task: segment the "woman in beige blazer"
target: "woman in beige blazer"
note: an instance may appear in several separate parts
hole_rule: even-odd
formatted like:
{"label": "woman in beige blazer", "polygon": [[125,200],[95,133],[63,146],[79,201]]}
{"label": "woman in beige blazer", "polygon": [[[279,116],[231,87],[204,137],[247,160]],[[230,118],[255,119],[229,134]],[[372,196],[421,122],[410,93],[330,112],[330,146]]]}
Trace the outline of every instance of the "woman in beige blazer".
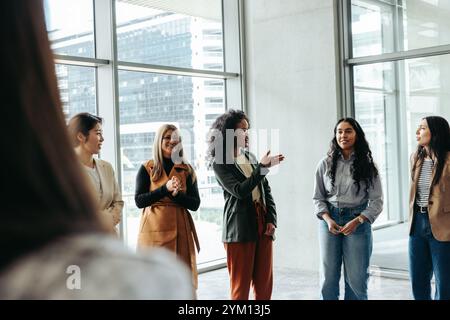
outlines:
{"label": "woman in beige blazer", "polygon": [[111,228],[111,231],[118,234],[117,225],[121,222],[123,204],[121,193],[111,164],[103,160],[95,159],[93,156],[99,153],[104,139],[102,133],[102,118],[96,116],[88,113],[79,113],[70,119],[68,127],[75,151],[82,164],[85,171],[89,177],[95,192],[95,197],[98,201],[99,208],[102,216]]}
{"label": "woman in beige blazer", "polygon": [[450,300],[450,130],[448,122],[443,117],[431,116],[422,119],[416,133],[418,144],[417,151],[411,156],[411,174],[412,180],[410,192],[410,227],[409,248],[410,276],[414,298],[418,300],[431,300],[431,279],[434,273],[436,287],[435,300]]}

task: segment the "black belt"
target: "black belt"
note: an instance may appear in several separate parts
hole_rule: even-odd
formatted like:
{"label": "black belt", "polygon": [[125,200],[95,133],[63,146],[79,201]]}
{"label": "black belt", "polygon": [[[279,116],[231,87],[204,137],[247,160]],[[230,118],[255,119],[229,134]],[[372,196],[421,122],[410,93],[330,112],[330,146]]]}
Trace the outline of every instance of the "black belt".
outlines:
{"label": "black belt", "polygon": [[428,213],[428,207],[422,207],[416,204],[417,211],[420,213]]}

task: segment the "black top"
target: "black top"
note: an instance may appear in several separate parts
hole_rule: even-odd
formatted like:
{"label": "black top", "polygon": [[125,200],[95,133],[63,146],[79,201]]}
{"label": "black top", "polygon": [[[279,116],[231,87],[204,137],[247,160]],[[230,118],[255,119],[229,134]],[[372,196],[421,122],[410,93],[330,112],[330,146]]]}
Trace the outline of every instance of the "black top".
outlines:
{"label": "black top", "polygon": [[[199,208],[200,203],[200,199],[196,180],[193,184],[191,175],[187,176],[186,186],[187,190],[180,191],[175,197],[168,191],[165,184],[156,190],[150,192],[151,179],[144,165],[142,165],[139,170],[136,177],[135,200],[136,206],[139,208],[144,208],[150,206],[161,199],[167,196],[176,203],[190,210],[195,211]],[[164,159],[163,164],[164,170],[168,177],[174,165],[170,159]]]}

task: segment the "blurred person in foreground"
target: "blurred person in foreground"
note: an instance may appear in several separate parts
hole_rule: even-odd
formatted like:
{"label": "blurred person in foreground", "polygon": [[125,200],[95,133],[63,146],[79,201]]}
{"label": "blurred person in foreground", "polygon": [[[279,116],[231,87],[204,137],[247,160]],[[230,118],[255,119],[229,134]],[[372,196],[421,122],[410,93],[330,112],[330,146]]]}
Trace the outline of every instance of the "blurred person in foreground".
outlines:
{"label": "blurred person in foreground", "polygon": [[192,287],[188,270],[165,252],[155,250],[150,253],[137,255],[125,248],[121,242],[108,234],[108,226],[103,224],[96,212],[92,192],[68,138],[58,91],[53,59],[46,31],[42,1],[17,0],[0,2],[1,37],[3,41],[0,63],[6,81],[0,89],[0,97],[3,113],[0,129],[2,138],[1,149],[9,154],[1,158],[1,172],[0,177],[3,203],[1,212],[0,237],[0,299],[192,299]]}

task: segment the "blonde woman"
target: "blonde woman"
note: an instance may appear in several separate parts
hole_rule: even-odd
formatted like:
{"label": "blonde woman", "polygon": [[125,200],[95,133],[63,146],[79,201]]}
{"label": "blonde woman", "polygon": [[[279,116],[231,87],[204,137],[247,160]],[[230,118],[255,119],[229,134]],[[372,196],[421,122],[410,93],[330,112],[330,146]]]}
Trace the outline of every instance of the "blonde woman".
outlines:
{"label": "blonde woman", "polygon": [[114,174],[114,171],[111,164],[106,161],[94,158],[94,155],[99,154],[102,144],[104,140],[102,130],[102,118],[96,116],[89,113],[79,113],[70,119],[68,127],[69,133],[76,153],[84,168],[95,191],[94,197],[98,200],[97,202],[100,209],[101,215],[106,221],[110,227],[112,233],[118,234],[117,227],[121,220],[124,203],[122,200],[121,192]]}
{"label": "blonde woman", "polygon": [[144,163],[140,168],[137,174],[136,181],[135,202],[138,208],[144,209],[141,218],[138,240],[138,248],[157,246],[166,248],[176,253],[177,257],[191,269],[193,285],[197,289],[198,277],[196,262],[196,254],[194,242],[199,252],[199,244],[193,220],[188,210],[195,211],[199,208],[200,201],[195,172],[183,157],[183,149],[177,128],[173,125],[165,124],[158,131],[155,137],[153,148],[154,158]]}

